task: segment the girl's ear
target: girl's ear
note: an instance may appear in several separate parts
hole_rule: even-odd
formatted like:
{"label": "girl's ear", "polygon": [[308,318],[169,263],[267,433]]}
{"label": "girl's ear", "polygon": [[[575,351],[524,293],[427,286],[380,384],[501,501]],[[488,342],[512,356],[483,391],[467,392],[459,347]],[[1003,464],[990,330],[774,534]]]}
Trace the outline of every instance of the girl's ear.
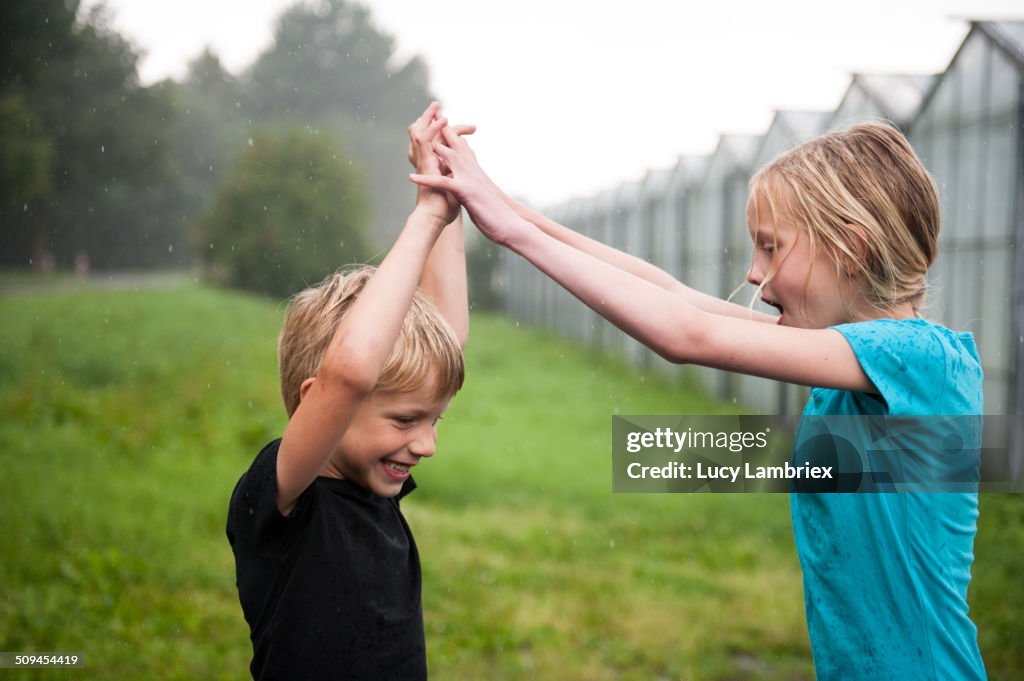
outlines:
{"label": "girl's ear", "polygon": [[307,393],[309,389],[315,381],[315,377],[311,377],[304,380],[300,386],[300,403]]}
{"label": "girl's ear", "polygon": [[850,236],[848,246],[852,256],[857,260],[848,260],[843,264],[843,268],[848,276],[854,275],[857,270],[863,269],[867,262],[870,250],[868,244],[865,231],[861,226],[855,223],[847,223],[846,227]]}

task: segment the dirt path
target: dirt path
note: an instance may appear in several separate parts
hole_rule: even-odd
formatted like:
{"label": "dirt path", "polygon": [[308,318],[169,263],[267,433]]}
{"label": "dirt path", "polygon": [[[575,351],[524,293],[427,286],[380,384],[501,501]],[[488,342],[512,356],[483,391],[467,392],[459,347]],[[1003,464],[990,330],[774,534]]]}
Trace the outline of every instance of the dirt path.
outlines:
{"label": "dirt path", "polygon": [[84,289],[95,290],[117,290],[164,289],[173,288],[196,281],[196,275],[190,271],[175,270],[171,271],[134,271],[96,272],[84,277],[78,277],[71,275],[39,276],[15,276],[8,279],[0,278],[0,297],[14,297],[57,292],[75,291]]}

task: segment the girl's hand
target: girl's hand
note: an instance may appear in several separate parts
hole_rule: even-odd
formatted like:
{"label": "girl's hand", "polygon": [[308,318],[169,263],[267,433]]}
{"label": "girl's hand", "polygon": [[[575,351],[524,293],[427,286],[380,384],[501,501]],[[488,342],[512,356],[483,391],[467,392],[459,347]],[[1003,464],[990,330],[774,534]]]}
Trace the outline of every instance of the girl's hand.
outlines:
{"label": "girl's hand", "polygon": [[440,139],[434,142],[431,150],[440,160],[441,165],[447,169],[447,173],[416,173],[410,175],[410,180],[420,186],[451,194],[469,211],[474,223],[486,237],[505,246],[519,230],[532,226],[520,218],[504,200],[500,191],[478,164],[474,153],[466,141],[453,128],[445,127],[440,130]]}

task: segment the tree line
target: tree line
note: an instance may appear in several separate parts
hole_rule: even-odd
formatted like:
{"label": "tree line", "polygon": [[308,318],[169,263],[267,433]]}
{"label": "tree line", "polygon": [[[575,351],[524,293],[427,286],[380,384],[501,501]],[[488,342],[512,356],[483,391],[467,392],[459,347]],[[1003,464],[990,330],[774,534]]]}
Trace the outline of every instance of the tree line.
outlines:
{"label": "tree line", "polygon": [[194,59],[181,82],[169,79],[146,87],[138,79],[139,50],[111,27],[111,15],[101,6],[85,13],[77,0],[9,0],[0,11],[0,235],[0,267],[69,268],[85,259],[96,269],[201,265],[212,278],[281,296],[347,262],[366,261],[388,245],[406,217],[415,192],[406,179],[406,128],[432,99],[425,64],[418,58],[397,62],[394,39],[377,28],[368,9],[347,0],[322,0],[297,4],[278,17],[273,44],[240,73],[230,74],[210,48]]}

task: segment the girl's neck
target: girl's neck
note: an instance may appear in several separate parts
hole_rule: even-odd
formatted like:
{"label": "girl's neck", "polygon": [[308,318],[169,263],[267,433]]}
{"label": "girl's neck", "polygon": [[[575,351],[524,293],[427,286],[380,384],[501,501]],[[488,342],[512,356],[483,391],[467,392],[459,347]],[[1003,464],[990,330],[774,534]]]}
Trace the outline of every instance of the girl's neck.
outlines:
{"label": "girl's neck", "polygon": [[920,316],[917,311],[914,305],[911,301],[907,301],[898,305],[884,309],[865,303],[851,311],[851,322],[868,321],[878,319],[893,319],[897,320],[918,318]]}

